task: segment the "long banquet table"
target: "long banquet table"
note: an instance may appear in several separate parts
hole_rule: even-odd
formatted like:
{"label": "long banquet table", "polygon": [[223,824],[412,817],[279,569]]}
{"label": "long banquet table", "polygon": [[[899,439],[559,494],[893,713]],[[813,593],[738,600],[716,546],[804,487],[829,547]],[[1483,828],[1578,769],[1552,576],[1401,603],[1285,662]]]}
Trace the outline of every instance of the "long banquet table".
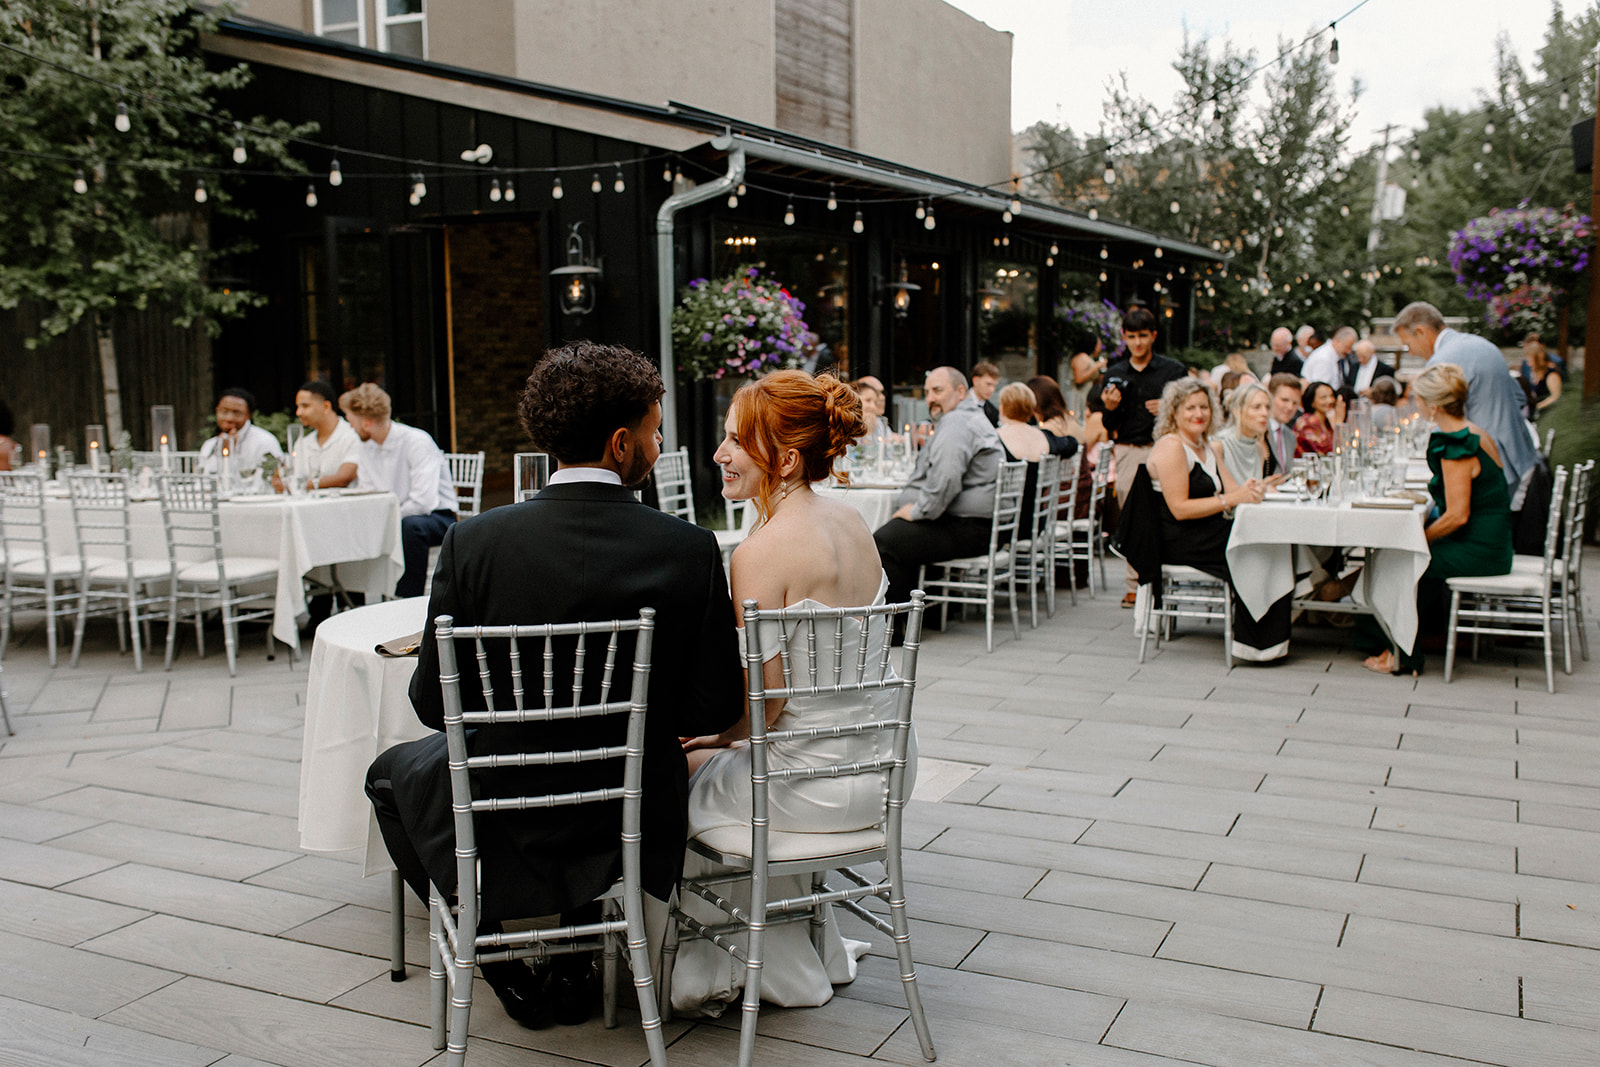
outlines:
{"label": "long banquet table", "polygon": [[1306,546],[1366,548],[1366,561],[1354,595],[1356,602],[1369,608],[1399,647],[1411,650],[1417,632],[1416,585],[1431,559],[1420,513],[1413,508],[1394,509],[1288,503],[1264,503],[1238,507],[1226,553],[1233,585],[1247,609],[1258,618],[1276,601],[1294,590],[1298,551]]}
{"label": "long banquet table", "polygon": [[861,513],[869,528],[875,530],[889,520],[895,509],[895,502],[901,487],[879,484],[865,484],[853,478],[852,484],[848,487],[829,482],[816,484],[812,490],[825,498],[848,503]]}
{"label": "long banquet table", "polygon": [[[275,559],[279,562],[272,635],[288,646],[299,647],[298,620],[306,611],[303,577],[337,564],[340,584],[375,601],[391,593],[403,569],[398,502],[392,494],[381,492],[336,492],[313,496],[266,495],[237,497],[218,503],[223,548],[227,555]],[[159,501],[132,501],[128,507],[135,558],[166,559],[168,552]],[[70,500],[52,496],[46,507],[52,552],[76,555],[77,545]],[[194,549],[183,554],[202,559]]]}

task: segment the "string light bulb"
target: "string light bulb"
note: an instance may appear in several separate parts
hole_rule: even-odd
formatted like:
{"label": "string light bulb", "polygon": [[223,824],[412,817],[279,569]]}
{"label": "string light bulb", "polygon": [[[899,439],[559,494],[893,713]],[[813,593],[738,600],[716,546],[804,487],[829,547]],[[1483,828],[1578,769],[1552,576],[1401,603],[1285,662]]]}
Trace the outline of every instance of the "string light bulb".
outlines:
{"label": "string light bulb", "polygon": [[1492,143],[1485,139],[1481,147],[1482,153],[1486,155],[1492,153],[1493,149]]}
{"label": "string light bulb", "polygon": [[197,179],[193,196],[196,203],[201,204],[207,203],[208,195],[205,184],[204,179]]}
{"label": "string light bulb", "polygon": [[1169,209],[1172,214],[1180,214],[1181,208],[1179,201],[1175,198],[1170,202]]}
{"label": "string light bulb", "polygon": [[919,220],[926,218],[926,209],[923,201],[919,199],[915,209],[915,217]]}
{"label": "string light bulb", "polygon": [[737,193],[730,193],[727,199],[727,206],[731,209],[737,208],[739,203],[739,198]]}
{"label": "string light bulb", "polygon": [[412,195],[419,201],[427,196],[427,190],[424,175],[420,172],[413,173],[413,180]]}
{"label": "string light bulb", "polygon": [[1564,82],[1558,98],[1558,108],[1563,111],[1568,110],[1571,101],[1569,92]]}
{"label": "string light bulb", "polygon": [[504,187],[503,198],[506,202],[514,202],[516,199],[516,192],[513,180],[509,177],[505,183]]}
{"label": "string light bulb", "polygon": [[833,211],[837,210],[837,201],[833,185],[830,184],[828,198],[826,206],[828,211]]}
{"label": "string light bulb", "polygon": [[1339,42],[1337,36],[1336,23],[1330,23],[1330,29],[1334,32],[1329,53],[1329,63],[1336,66],[1340,61]]}
{"label": "string light bulb", "polygon": [[339,161],[336,157],[331,162],[327,180],[329,185],[335,187],[342,185],[343,179]]}
{"label": "string light bulb", "polygon": [[793,226],[795,222],[795,216],[793,203],[791,199],[787,204],[783,220],[786,226]]}
{"label": "string light bulb", "polygon": [[593,174],[590,188],[592,193],[597,194],[602,191],[602,184],[597,172]]}
{"label": "string light bulb", "polygon": [[551,194],[552,199],[559,200],[564,197],[564,191],[561,178],[558,176],[553,179]]}
{"label": "string light bulb", "polygon": [[1109,256],[1108,246],[1103,245],[1098,256],[1103,260],[1107,260]]}
{"label": "string light bulb", "polygon": [[88,189],[88,185],[84,171],[79,167],[75,172],[72,187],[74,193],[81,195],[86,193]]}
{"label": "string light bulb", "polygon": [[1341,217],[1349,217],[1350,213],[1350,208],[1348,204],[1342,204],[1340,210]]}
{"label": "string light bulb", "polygon": [[930,231],[935,229],[936,223],[933,205],[930,203],[927,208],[926,217],[923,224],[925,229]]}
{"label": "string light bulb", "polygon": [[1045,262],[1047,267],[1051,267],[1054,266],[1054,256],[1048,256]]}
{"label": "string light bulb", "polygon": [[613,185],[614,192],[619,193],[625,192],[626,186],[624,175],[619,164],[616,170],[616,175]]}
{"label": "string light bulb", "polygon": [[1099,274],[1099,281],[1103,283],[1108,280],[1108,275],[1106,271],[1102,270]]}
{"label": "string light bulb", "polygon": [[234,121],[235,137],[232,157],[234,164],[242,164],[246,162],[247,156],[242,130],[243,126],[242,122]]}
{"label": "string light bulb", "polygon": [[1049,252],[1052,257],[1059,255],[1059,247],[1054,241],[1050,247]]}
{"label": "string light bulb", "polygon": [[318,203],[318,199],[314,185],[309,182],[306,188],[305,201],[307,207],[312,208],[316,207]]}
{"label": "string light bulb", "polygon": [[673,169],[670,159],[664,162],[662,176],[664,182],[672,183],[674,179],[673,174]]}
{"label": "string light bulb", "polygon": [[489,192],[488,197],[491,202],[500,202],[502,199],[502,190],[498,179],[492,179]]}
{"label": "string light bulb", "polygon": [[853,232],[857,234],[863,233],[865,228],[863,214],[861,210],[856,210],[852,226]]}
{"label": "string light bulb", "polygon": [[1163,258],[1164,252],[1163,248],[1159,246],[1154,248],[1154,257],[1158,259]]}
{"label": "string light bulb", "polygon": [[126,133],[130,131],[131,127],[131,122],[126,103],[120,101],[117,105],[116,114],[114,120],[114,126],[117,131],[121,133]]}
{"label": "string light bulb", "polygon": [[1010,243],[1010,239],[1008,235],[1002,237],[1000,242],[1002,246],[1009,247]]}
{"label": "string light bulb", "polygon": [[1110,153],[1108,152],[1105,157],[1105,163],[1102,177],[1105,184],[1114,184],[1116,180],[1116,173]]}
{"label": "string light bulb", "polygon": [[1496,127],[1493,121],[1489,121],[1485,123],[1484,132],[1486,136],[1493,136],[1496,131]]}
{"label": "string light bulb", "polygon": [[1002,212],[1002,222],[1009,224],[1013,219],[1013,212],[1008,208]]}
{"label": "string light bulb", "polygon": [[675,185],[680,185],[684,181],[680,165],[675,164],[673,171],[673,181]]}
{"label": "string light bulb", "polygon": [[1098,220],[1098,211],[1096,207],[1091,207],[1088,212],[1087,217],[1092,221]]}
{"label": "string light bulb", "polygon": [[738,185],[736,191],[736,195],[742,197],[746,195],[746,185],[741,181]]}

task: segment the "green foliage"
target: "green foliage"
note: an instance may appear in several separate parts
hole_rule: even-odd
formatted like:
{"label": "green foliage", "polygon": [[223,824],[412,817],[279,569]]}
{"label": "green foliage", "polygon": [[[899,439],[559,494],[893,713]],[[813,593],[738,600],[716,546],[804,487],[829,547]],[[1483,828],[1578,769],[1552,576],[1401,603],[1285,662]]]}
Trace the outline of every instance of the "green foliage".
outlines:
{"label": "green foliage", "polygon": [[[6,177],[6,195],[0,199],[0,308],[35,300],[42,310],[36,341],[62,334],[85,317],[99,318],[118,308],[168,307],[179,326],[234,315],[261,301],[257,294],[211,285],[207,274],[218,257],[242,250],[209,248],[210,213],[245,214],[229,194],[235,129],[233,116],[216,101],[219,94],[246,84],[250,75],[245,65],[209,70],[197,42],[228,11],[221,7],[201,11],[180,0],[102,0],[90,6],[74,0],[0,0],[0,42],[18,51],[5,51],[6,91],[0,94],[0,165]],[[251,169],[267,164],[301,169],[288,155],[287,139],[311,130],[250,118],[242,132]],[[130,129],[120,133],[114,125],[119,103],[126,103]],[[206,180],[208,202],[202,207],[193,197],[197,177]],[[76,194],[73,179],[81,173],[88,191]]]}
{"label": "green foliage", "polygon": [[[1556,430],[1550,460],[1552,467],[1563,466],[1571,467],[1590,459],[1600,460],[1600,411],[1593,402],[1586,405],[1581,397],[1583,372],[1573,371],[1565,384],[1561,398],[1541,414],[1536,427],[1541,437],[1551,429]],[[1600,512],[1600,480],[1591,486],[1591,497],[1588,521],[1588,537],[1594,539]]]}
{"label": "green foliage", "polygon": [[1186,366],[1208,371],[1222,362],[1226,353],[1204,347],[1170,348],[1164,354]]}

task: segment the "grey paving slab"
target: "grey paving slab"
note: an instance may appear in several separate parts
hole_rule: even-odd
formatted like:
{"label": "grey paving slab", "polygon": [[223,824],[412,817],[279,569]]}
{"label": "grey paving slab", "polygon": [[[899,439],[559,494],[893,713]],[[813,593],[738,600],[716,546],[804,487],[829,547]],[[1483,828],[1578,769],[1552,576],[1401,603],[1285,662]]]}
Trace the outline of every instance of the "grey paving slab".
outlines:
{"label": "grey paving slab", "polygon": [[1244,813],[1235,824],[1229,835],[1254,840],[1281,841],[1309,847],[1328,847],[1340,850],[1409,857],[1426,861],[1476,868],[1514,870],[1517,852],[1513,846],[1426,836],[1402,831],[1384,831],[1274,818]]}
{"label": "grey paving slab", "polygon": [[1252,790],[1235,790],[1197,785],[1135,780],[1117,795],[1117,801],[1187,810],[1212,812],[1230,821],[1240,813],[1259,813],[1281,818],[1350,826],[1366,826],[1372,821],[1374,807],[1368,803],[1278,795],[1264,795]]}
{"label": "grey paving slab", "polygon": [[1515,909],[1503,903],[1432,892],[1412,891],[1352,881],[1345,881],[1213,864],[1197,889],[1225,896],[1289,903],[1336,913],[1369,915],[1409,922],[1506,935],[1516,933]]}
{"label": "grey paving slab", "polygon": [[962,965],[962,969],[1126,999],[1143,998],[1184,1005],[1217,1014],[1299,1027],[1309,1024],[1320,988],[1314,984],[1243,973],[1139,955],[1106,951],[1002,934],[991,934]]}
{"label": "grey paving slab", "polygon": [[435,1056],[426,1026],[407,1024],[193,977],[186,978],[108,1014],[105,1021],[180,1041],[232,1050],[285,1067],[415,1067]]}
{"label": "grey paving slab", "polygon": [[71,673],[63,673],[51,678],[27,703],[28,715],[42,715],[65,711],[94,711],[106,686],[106,677],[102,675]]}
{"label": "grey paving slab", "polygon": [[132,962],[113,959],[82,949],[59,945],[45,940],[0,932],[0,997],[11,998],[94,1018],[179,980],[179,974]]}
{"label": "grey paving slab", "polygon": [[1264,870],[1309,874],[1324,877],[1354,879],[1361,866],[1363,854],[1359,845],[1344,841],[1309,841],[1302,843],[1284,835],[1255,838],[1233,833],[1223,836],[1152,827],[1133,826],[1101,820],[1081,836],[1079,844],[1106,850],[1122,850],[1157,857],[1187,860],[1196,871],[1194,880],[1181,884],[1183,888],[1194,888],[1206,865],[1216,860]]}
{"label": "grey paving slab", "polygon": [[1113,818],[1121,822],[1220,834],[1226,833],[1234,818],[1232,813],[1176,808],[1160,803],[1141,803],[1120,797],[1109,798],[1058,791],[1028,789],[1017,786],[1001,786],[986,797],[982,806],[1012,809],[1088,819]]}
{"label": "grey paving slab", "polygon": [[183,689],[170,691],[162,708],[160,730],[182,730],[207,727],[226,727],[230,721],[230,695],[226,688],[213,689]]}
{"label": "grey paving slab", "polygon": [[[936,886],[921,886],[908,904],[921,919],[1020,935],[1044,942],[1053,942],[1146,955],[1153,953],[1170,929],[1169,922],[1113,914],[1036,900],[997,898],[983,893]],[[994,935],[978,946],[980,953]]]}
{"label": "grey paving slab", "polygon": [[1353,1040],[1310,1031],[1303,1028],[1260,1023],[1144,1000],[1133,1000],[1123,1011],[1104,1039],[1106,1044],[1218,1067],[1292,1067],[1461,1067],[1461,1060],[1362,1040]]}
{"label": "grey paving slab", "polygon": [[60,848],[119,860],[140,862],[198,874],[234,879],[241,879],[266,871],[294,857],[291,853],[211,839],[201,848],[195,847],[196,838],[188,834],[108,822],[54,840]]}
{"label": "grey paving slab", "polygon": [[14,999],[0,998],[0,1053],[8,1067],[168,1067],[205,1067],[215,1064],[242,1067],[231,1057],[224,1057],[221,1051],[148,1035],[132,1029]]}
{"label": "grey paving slab", "polygon": [[0,803],[0,835],[17,840],[40,843],[92,826],[99,822],[100,818],[79,816],[50,811],[42,807],[5,803]]}
{"label": "grey paving slab", "polygon": [[1467,796],[1420,789],[1408,789],[1274,773],[1268,773],[1257,790],[1262,794],[1304,797],[1318,797],[1370,804],[1397,812],[1438,812],[1515,822],[1525,814],[1526,806],[1509,799]]}
{"label": "grey paving slab", "polygon": [[338,908],[337,902],[139,863],[125,863],[116,868],[60,886],[61,894],[127,904],[139,903],[153,911],[215,925],[266,934],[280,933]]}
{"label": "grey paving slab", "polygon": [[57,847],[16,841],[0,837],[0,869],[8,879],[35,886],[52,887],[116,865],[119,860],[89,855]]}
{"label": "grey paving slab", "polygon": [[[865,1056],[871,1056],[909,1016],[904,1007],[835,995],[827,1004],[811,1009],[768,1008],[759,1013],[757,1034],[819,1048]],[[702,1021],[701,1025],[738,1029],[740,1024],[739,1012],[730,1010],[718,1019]]]}
{"label": "grey paving slab", "polygon": [[1327,1033],[1354,1036],[1415,1049],[1496,1064],[1521,1065],[1536,1063],[1544,1067],[1593,1067],[1597,1045],[1595,1032],[1562,1027],[1544,1022],[1329,987],[1318,1009],[1314,1029]]}
{"label": "grey paving slab", "polygon": [[[367,956],[388,959],[390,951],[390,917],[388,912],[351,905],[335,905],[333,910],[301,924],[282,931],[281,936],[297,941]],[[405,924],[407,961],[425,962],[428,952],[428,931],[426,921],[414,917]]]}
{"label": "grey paving slab", "polygon": [[125,720],[145,720],[153,727],[160,717],[168,689],[168,682],[159,679],[143,682],[116,686],[107,698],[99,700],[89,721],[97,723]]}
{"label": "grey paving slab", "polygon": [[144,918],[151,913],[136,907],[126,907],[0,879],[0,931],[69,946]]}
{"label": "grey paving slab", "polygon": [[[945,922],[927,921],[920,916],[918,891],[908,890],[908,908],[913,959],[918,966],[957,968],[987,934],[987,930]],[[893,942],[862,920],[847,913],[835,915],[844,936],[871,944],[869,955],[887,959],[897,959]]]}
{"label": "grey paving slab", "polygon": [[133,759],[79,758],[59,774],[83,784],[157,796],[187,800],[247,811],[272,813],[292,817],[297,813],[298,802],[296,789],[233,781],[221,776],[180,772],[151,766]]}
{"label": "grey paving slab", "polygon": [[931,830],[938,832],[952,827],[1038,838],[1050,841],[1074,840],[1092,825],[1093,820],[1027,811],[1017,811],[977,804],[941,803],[933,805],[911,804],[906,808],[905,823],[908,832],[922,833]]}
{"label": "grey paving slab", "polygon": [[[312,855],[303,855],[246,880],[249,884],[278,889],[336,902],[349,903],[388,912],[390,899],[390,884],[388,876],[361,877],[361,867],[355,863]],[[408,908],[415,907],[421,916],[427,912],[407,893]]]}
{"label": "grey paving slab", "polygon": [[1337,759],[1361,757],[1374,760],[1383,759],[1396,767],[1431,768],[1490,777],[1512,778],[1516,776],[1516,760],[1508,756],[1441,754],[1396,749],[1392,750],[1363,745],[1303,741],[1290,738],[1281,751],[1286,755]]}

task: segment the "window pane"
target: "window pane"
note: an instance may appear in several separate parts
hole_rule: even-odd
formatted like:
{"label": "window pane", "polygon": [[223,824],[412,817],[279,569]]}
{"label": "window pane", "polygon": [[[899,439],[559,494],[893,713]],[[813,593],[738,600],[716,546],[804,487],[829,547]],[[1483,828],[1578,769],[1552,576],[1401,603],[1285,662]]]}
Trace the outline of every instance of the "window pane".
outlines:
{"label": "window pane", "polygon": [[392,53],[421,59],[425,58],[423,42],[423,22],[418,21],[387,26],[388,51]]}
{"label": "window pane", "polygon": [[348,29],[326,31],[323,35],[326,39],[359,46],[360,42],[358,28],[352,27]]}
{"label": "window pane", "polygon": [[[324,26],[333,26],[346,24],[355,25],[359,19],[359,6],[360,0],[322,0],[322,21]],[[336,35],[329,33],[330,38]]]}
{"label": "window pane", "polygon": [[387,15],[391,17],[420,14],[423,12],[423,0],[387,0],[386,5]]}

